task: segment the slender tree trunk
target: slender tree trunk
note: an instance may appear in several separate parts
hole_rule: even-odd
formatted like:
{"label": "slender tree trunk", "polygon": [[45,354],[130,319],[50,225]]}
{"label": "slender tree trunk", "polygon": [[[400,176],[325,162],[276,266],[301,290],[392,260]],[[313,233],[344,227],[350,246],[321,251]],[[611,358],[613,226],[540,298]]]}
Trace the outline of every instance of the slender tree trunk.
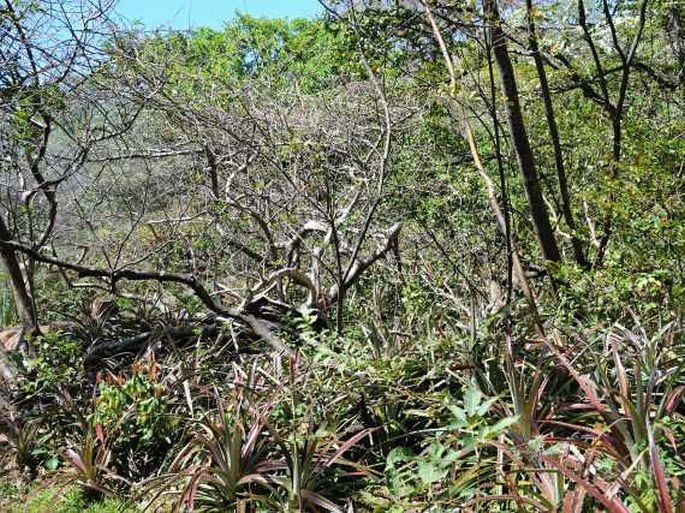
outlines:
{"label": "slender tree trunk", "polygon": [[576,234],[576,226],[571,207],[571,203],[557,123],[543,59],[540,53],[536,35],[532,0],[526,0],[529,35],[529,45],[533,56],[541,90],[541,95],[544,103],[546,119],[552,144],[560,194],[562,215],[571,233],[571,240],[576,263],[584,268],[589,267],[584,251],[582,242]]}
{"label": "slender tree trunk", "polygon": [[[612,122],[613,140],[612,150],[613,160],[610,170],[610,178],[615,181],[619,175],[619,163],[621,159],[622,147],[622,124],[627,96],[631,69],[644,32],[648,0],[641,0],[638,9],[638,23],[635,34],[629,48],[622,47],[619,41],[613,15],[608,0],[603,0],[602,3],[604,15],[610,31],[614,48],[622,63],[622,71],[618,94],[615,105],[611,107],[611,102],[607,100],[609,116]],[[613,213],[608,211],[604,224],[604,234],[601,239],[594,262],[593,267],[601,267],[613,230]],[[579,16],[584,16],[583,0],[579,0]],[[608,197],[610,205],[616,201],[612,192]],[[583,22],[588,41],[592,41],[584,21]],[[605,98],[609,99],[608,93],[605,93]]]}
{"label": "slender tree trunk", "polygon": [[[680,70],[678,74],[678,78],[681,85],[685,86],[685,4],[678,0],[671,0],[669,6],[667,15],[666,28],[671,44],[674,53],[677,59]],[[682,89],[685,93],[685,88]]]}
{"label": "slender tree trunk", "polygon": [[[8,247],[0,246],[0,260],[4,266],[10,278],[13,293],[16,307],[22,327],[26,333],[33,333],[38,325],[37,318],[37,314],[34,303],[25,278],[14,250]],[[0,215],[0,240],[9,242],[12,238],[10,233],[3,218]]]}
{"label": "slender tree trunk", "polygon": [[511,228],[508,193],[506,176],[503,159],[500,132],[500,125],[497,113],[497,92],[492,55],[492,49],[487,41],[487,33],[485,39],[487,44],[488,56],[488,73],[490,90],[491,110],[491,115],[493,122],[493,127],[495,150],[498,172],[500,183],[500,190],[504,224],[503,229],[506,240],[507,252],[507,286],[506,305],[510,305],[513,289],[513,237],[511,232]]}
{"label": "slender tree trunk", "polygon": [[[610,177],[614,180],[618,177],[618,166],[621,158],[622,146],[622,111],[617,110],[612,118],[612,129],[613,137],[612,152],[613,160],[611,163]],[[598,267],[602,265],[613,230],[613,220],[610,212],[604,220],[602,230],[603,234],[600,240],[598,250],[592,267]],[[609,196],[609,202],[614,204],[615,198],[612,192]]]}
{"label": "slender tree trunk", "polygon": [[547,261],[560,262],[561,258],[542,193],[535,166],[534,158],[526,131],[521,109],[514,71],[507,47],[505,35],[501,27],[501,21],[496,0],[484,0],[484,10],[489,22],[488,29],[495,59],[500,75],[505,101],[508,124],[524,185],[534,227],[543,256]]}

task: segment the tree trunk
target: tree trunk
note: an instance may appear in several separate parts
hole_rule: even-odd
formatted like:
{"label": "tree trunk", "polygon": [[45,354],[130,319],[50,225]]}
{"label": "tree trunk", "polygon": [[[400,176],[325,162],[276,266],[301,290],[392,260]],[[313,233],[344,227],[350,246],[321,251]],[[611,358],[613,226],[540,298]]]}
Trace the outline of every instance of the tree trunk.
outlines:
{"label": "tree trunk", "polygon": [[496,0],[484,0],[484,10],[489,22],[488,30],[496,63],[499,70],[503,93],[506,100],[506,110],[509,130],[512,139],[524,185],[534,227],[543,256],[547,261],[560,262],[561,258],[542,193],[534,162],[534,158],[524,124],[514,72],[509,53],[507,48],[505,35],[501,27],[501,22]]}
{"label": "tree trunk", "polygon": [[679,65],[678,79],[681,85],[685,86],[685,5],[677,0],[671,0],[667,13],[666,30],[668,34],[673,52]]}
{"label": "tree trunk", "polygon": [[571,202],[564,165],[562,149],[546,72],[543,59],[540,53],[535,29],[533,7],[532,0],[526,0],[529,35],[529,44],[534,60],[545,108],[545,113],[549,132],[553,148],[561,202],[562,215],[571,233],[571,240],[576,263],[583,268],[589,267],[581,241],[577,236],[575,223],[571,207]]}
{"label": "tree trunk", "polygon": [[[25,333],[33,333],[38,325],[37,320],[37,314],[33,300],[23,273],[19,264],[15,251],[11,248],[0,246],[0,260],[4,266],[10,278],[14,298],[17,311],[20,321]],[[5,241],[13,240],[2,216],[0,216],[0,240]]]}

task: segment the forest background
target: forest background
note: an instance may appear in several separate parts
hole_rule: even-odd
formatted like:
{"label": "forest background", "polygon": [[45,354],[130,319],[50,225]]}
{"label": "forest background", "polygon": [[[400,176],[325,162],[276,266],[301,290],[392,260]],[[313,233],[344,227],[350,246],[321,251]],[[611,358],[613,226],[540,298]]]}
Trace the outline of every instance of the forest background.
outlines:
{"label": "forest background", "polygon": [[4,0],[0,5],[0,254],[6,283],[0,302],[2,352],[0,362],[0,508],[9,511],[140,511],[451,511],[676,512],[685,509],[685,402],[683,314],[685,223],[685,5],[677,0],[515,1],[396,0],[323,2],[319,18],[287,20],[238,16],[219,29],[149,31],[121,19],[110,0]]}

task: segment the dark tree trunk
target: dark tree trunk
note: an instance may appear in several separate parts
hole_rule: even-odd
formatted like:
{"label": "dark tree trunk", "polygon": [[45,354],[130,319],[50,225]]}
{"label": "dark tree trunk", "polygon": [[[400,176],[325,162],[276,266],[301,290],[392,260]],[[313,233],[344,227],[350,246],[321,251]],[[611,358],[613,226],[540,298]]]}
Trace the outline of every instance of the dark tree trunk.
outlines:
{"label": "dark tree trunk", "polygon": [[533,56],[541,90],[541,95],[544,103],[546,119],[553,149],[561,202],[562,215],[571,233],[571,240],[576,263],[583,268],[589,267],[584,251],[583,245],[576,233],[576,226],[572,211],[570,197],[564,164],[559,133],[556,121],[552,99],[543,59],[540,53],[535,28],[532,0],[526,0],[529,35],[529,45]]}
{"label": "dark tree trunk", "polygon": [[670,40],[672,49],[679,65],[678,79],[681,85],[685,86],[685,4],[676,0],[671,0],[667,15],[666,29]]}
{"label": "dark tree trunk", "polygon": [[[10,278],[14,298],[17,311],[20,321],[25,333],[33,333],[38,325],[37,318],[37,314],[34,303],[25,278],[18,261],[16,253],[13,249],[4,246],[0,246],[0,260],[4,266]],[[0,215],[0,240],[9,242],[12,238],[3,218]]]}
{"label": "dark tree trunk", "polygon": [[488,30],[496,63],[499,70],[503,93],[506,100],[506,110],[509,130],[516,154],[531,214],[533,224],[543,256],[547,260],[553,262],[560,262],[561,258],[542,193],[535,166],[534,158],[526,131],[521,109],[515,76],[509,53],[507,47],[505,35],[501,27],[501,22],[496,0],[484,0],[484,10],[489,22]]}

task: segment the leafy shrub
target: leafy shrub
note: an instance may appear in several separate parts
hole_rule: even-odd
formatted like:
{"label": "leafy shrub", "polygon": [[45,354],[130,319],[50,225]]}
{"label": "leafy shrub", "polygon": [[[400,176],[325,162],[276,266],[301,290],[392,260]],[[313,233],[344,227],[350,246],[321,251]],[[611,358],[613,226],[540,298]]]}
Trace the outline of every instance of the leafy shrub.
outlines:
{"label": "leafy shrub", "polygon": [[35,353],[35,357],[20,360],[21,378],[20,387],[27,396],[35,396],[48,397],[64,387],[71,389],[81,381],[81,363],[84,346],[83,342],[70,334],[57,330],[48,332],[31,341],[31,347]]}
{"label": "leafy shrub", "polygon": [[159,382],[160,367],[153,357],[137,361],[132,365],[130,377],[108,373],[98,375],[97,394],[93,412],[89,418],[91,428],[101,430],[109,441],[113,456],[112,466],[121,474],[135,479],[149,475],[161,462],[177,437],[176,430],[178,419],[171,413],[168,391],[165,385]]}

